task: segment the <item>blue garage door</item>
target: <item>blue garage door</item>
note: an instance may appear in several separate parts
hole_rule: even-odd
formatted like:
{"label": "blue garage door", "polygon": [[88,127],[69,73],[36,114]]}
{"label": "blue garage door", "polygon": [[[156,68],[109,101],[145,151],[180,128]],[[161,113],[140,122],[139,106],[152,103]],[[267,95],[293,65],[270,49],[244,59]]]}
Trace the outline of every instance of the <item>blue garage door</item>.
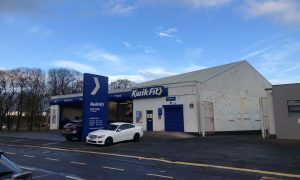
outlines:
{"label": "blue garage door", "polygon": [[165,116],[165,131],[172,131],[183,132],[184,130],[184,126],[183,109],[183,105],[164,105],[163,108],[164,108]]}

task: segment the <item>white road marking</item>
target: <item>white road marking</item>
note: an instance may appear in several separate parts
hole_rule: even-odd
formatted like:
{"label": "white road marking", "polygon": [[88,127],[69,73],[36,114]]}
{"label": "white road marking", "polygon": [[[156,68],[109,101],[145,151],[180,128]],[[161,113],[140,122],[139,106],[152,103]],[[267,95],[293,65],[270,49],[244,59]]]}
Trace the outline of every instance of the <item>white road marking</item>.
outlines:
{"label": "white road marking", "polygon": [[22,169],[29,170],[30,171],[34,171],[35,169],[30,167],[22,166],[18,166]]}
{"label": "white road marking", "polygon": [[37,156],[28,155],[24,155],[22,156],[32,158],[36,157]]}
{"label": "white road marking", "polygon": [[78,180],[83,180],[85,179],[77,178],[79,177],[69,176],[65,176],[66,178]]}
{"label": "white road marking", "polygon": [[149,176],[161,177],[162,178],[173,179],[174,177],[169,176],[165,176],[156,174],[145,174]]}
{"label": "white road marking", "polygon": [[48,158],[44,158],[47,160],[54,161],[61,161],[58,159]]}
{"label": "white road marking", "polygon": [[272,177],[263,176],[262,178],[261,176],[261,180],[279,180],[279,179]]}
{"label": "white road marking", "polygon": [[88,165],[85,163],[72,161],[69,163],[73,164],[84,165]]}
{"label": "white road marking", "polygon": [[107,169],[121,171],[126,171],[124,169],[116,168],[112,167],[104,166],[101,168]]}
{"label": "white road marking", "polygon": [[84,179],[77,177],[75,177],[77,176],[72,174],[60,173],[44,169],[40,169],[35,167],[30,167],[19,165],[20,168],[23,169],[31,171],[38,171],[44,173],[46,174],[44,174],[39,176],[35,176],[33,177],[34,179],[39,178],[45,177],[48,176],[52,176],[56,175],[72,179],[79,180],[84,180]]}
{"label": "white road marking", "polygon": [[5,154],[14,155],[17,153],[11,152],[5,152]]}

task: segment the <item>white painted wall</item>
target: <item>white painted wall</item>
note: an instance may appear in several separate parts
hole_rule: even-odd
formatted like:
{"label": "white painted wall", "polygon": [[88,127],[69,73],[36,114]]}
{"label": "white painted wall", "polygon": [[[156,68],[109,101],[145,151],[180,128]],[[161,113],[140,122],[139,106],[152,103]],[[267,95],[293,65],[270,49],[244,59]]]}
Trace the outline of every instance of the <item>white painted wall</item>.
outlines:
{"label": "white painted wall", "polygon": [[[162,108],[164,104],[165,105],[169,105],[170,103],[175,104],[183,104],[184,124],[184,132],[198,132],[197,109],[197,97],[195,94],[196,89],[194,85],[183,86],[184,85],[180,84],[175,85],[169,85],[169,96],[175,96],[177,101],[166,101],[166,97],[156,98],[141,99],[133,100],[133,121],[134,123],[143,127],[143,130],[146,130],[146,110],[153,110],[153,131],[165,131],[164,111],[163,109],[163,114],[159,120],[158,117],[158,108]],[[136,123],[136,111],[142,111],[142,123]],[[190,108],[190,103],[194,103],[194,108]]]}
{"label": "white painted wall", "polygon": [[58,105],[51,105],[50,123],[50,130],[54,130],[59,128],[59,124],[60,112],[60,106]]}
{"label": "white painted wall", "polygon": [[261,126],[261,117],[259,101],[260,97],[267,97],[265,89],[271,87],[271,84],[267,81],[254,70],[248,63],[243,63],[238,66],[227,71],[222,73],[222,75],[213,78],[201,84],[200,88],[200,93],[201,101],[208,101],[213,102],[214,106],[215,128],[216,131],[230,131],[253,130],[260,130]]}
{"label": "white painted wall", "polygon": [[209,89],[201,89],[200,93],[201,101],[207,101],[213,103],[214,113],[214,123],[215,131],[231,131],[254,130],[259,130],[261,121],[260,112],[259,99],[254,97],[245,97],[241,98],[240,96],[236,96],[231,94],[227,94],[216,91]]}

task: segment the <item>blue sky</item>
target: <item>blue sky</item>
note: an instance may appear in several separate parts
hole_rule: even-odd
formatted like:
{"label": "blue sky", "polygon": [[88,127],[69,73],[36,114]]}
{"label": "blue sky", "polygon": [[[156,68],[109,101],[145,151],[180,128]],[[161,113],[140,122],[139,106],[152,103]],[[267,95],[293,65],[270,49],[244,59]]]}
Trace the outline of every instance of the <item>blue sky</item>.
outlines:
{"label": "blue sky", "polygon": [[300,83],[300,1],[294,0],[153,0],[113,0],[109,1],[101,0],[86,1],[82,0],[0,0],[0,69],[10,69],[18,67],[38,67],[46,71],[50,68],[63,67],[75,69],[79,71],[99,74],[109,76],[111,80],[126,78],[139,82],[229,63],[245,59],[273,84],[290,83]]}

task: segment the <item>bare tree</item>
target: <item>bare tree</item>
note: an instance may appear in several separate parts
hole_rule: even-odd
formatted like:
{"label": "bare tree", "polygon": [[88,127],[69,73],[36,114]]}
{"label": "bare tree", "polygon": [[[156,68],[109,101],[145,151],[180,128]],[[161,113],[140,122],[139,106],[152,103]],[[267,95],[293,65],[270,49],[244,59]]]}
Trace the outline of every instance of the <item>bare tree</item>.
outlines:
{"label": "bare tree", "polygon": [[13,108],[16,92],[16,85],[15,83],[13,74],[9,71],[0,71],[0,130],[2,131],[3,126],[4,124],[6,125],[8,130],[10,130],[12,123],[13,118],[12,114]]}
{"label": "bare tree", "polygon": [[[41,69],[37,69],[33,68],[34,69],[28,69],[28,74],[25,92],[25,112],[27,117],[28,115],[28,123],[27,121],[28,130],[32,130],[37,117],[39,118],[38,120],[40,123],[40,119],[45,109],[44,110],[44,106],[46,90],[46,86],[45,75]],[[39,122],[39,126],[40,128],[40,124]]]}
{"label": "bare tree", "polygon": [[15,81],[17,86],[18,92],[16,100],[16,107],[15,107],[17,118],[16,127],[16,131],[19,131],[20,127],[21,119],[24,114],[24,110],[25,102],[24,104],[25,93],[25,89],[27,88],[29,73],[30,70],[27,68],[17,68],[11,71],[14,75],[15,77]]}
{"label": "bare tree", "polygon": [[64,68],[60,68],[56,69],[50,69],[48,72],[48,76],[47,76],[50,96],[57,95],[61,95],[73,93],[77,93],[82,92],[82,74],[77,71]]}
{"label": "bare tree", "polygon": [[127,79],[119,79],[115,81],[110,83],[109,86],[109,88],[110,90],[123,89],[134,87],[137,83],[134,82]]}

